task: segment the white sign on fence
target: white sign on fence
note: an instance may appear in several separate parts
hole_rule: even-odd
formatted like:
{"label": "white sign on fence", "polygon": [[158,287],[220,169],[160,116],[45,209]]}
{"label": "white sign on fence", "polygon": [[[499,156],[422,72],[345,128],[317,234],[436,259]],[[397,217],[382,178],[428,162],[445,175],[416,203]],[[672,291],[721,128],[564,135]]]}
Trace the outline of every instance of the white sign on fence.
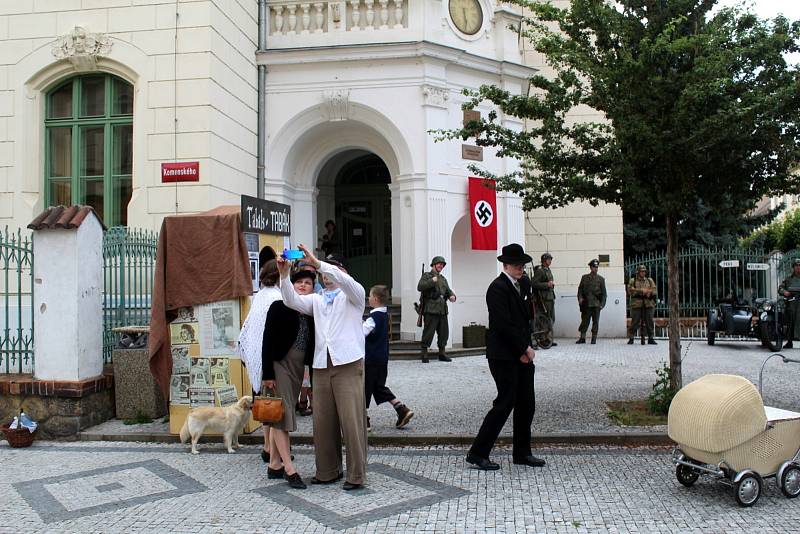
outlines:
{"label": "white sign on fence", "polygon": [[719,262],[719,267],[724,268],[737,268],[741,265],[740,264],[739,260],[724,260]]}
{"label": "white sign on fence", "polygon": [[754,271],[765,271],[769,270],[769,264],[765,263],[747,263],[746,268],[747,270]]}

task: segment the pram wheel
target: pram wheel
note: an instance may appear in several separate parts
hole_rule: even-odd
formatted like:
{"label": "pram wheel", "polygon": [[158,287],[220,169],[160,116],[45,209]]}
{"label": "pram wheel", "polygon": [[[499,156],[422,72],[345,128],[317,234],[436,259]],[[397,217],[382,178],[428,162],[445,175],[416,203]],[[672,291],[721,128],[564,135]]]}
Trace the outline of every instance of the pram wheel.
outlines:
{"label": "pram wheel", "polygon": [[754,473],[750,472],[743,475],[739,481],[734,486],[735,498],[738,504],[743,507],[750,507],[756,503],[760,496],[762,488],[762,482],[760,477]]}
{"label": "pram wheel", "polygon": [[783,494],[788,498],[796,498],[800,493],[800,468],[796,465],[791,465],[782,472],[780,483],[780,488]]}
{"label": "pram wheel", "polygon": [[676,476],[678,481],[683,485],[687,487],[691,487],[699,478],[699,472],[692,468],[681,464],[676,465]]}

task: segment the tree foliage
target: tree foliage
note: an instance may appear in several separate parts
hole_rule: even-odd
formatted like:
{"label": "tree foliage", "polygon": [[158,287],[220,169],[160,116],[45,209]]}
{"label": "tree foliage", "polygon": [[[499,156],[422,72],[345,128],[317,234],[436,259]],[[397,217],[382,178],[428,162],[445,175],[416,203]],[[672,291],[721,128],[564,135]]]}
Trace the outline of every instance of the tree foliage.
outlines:
{"label": "tree foliage", "polygon": [[[562,207],[576,200],[615,203],[626,209],[645,206],[665,221],[670,282],[669,303],[672,317],[678,317],[677,267],[678,221],[699,202],[713,208],[721,197],[734,205],[751,205],[761,196],[800,191],[800,178],[790,173],[791,165],[800,159],[800,82],[797,67],[788,65],[783,55],[799,51],[800,23],[779,17],[767,22],[739,8],[710,12],[717,0],[573,0],[565,10],[538,1],[510,0],[527,8],[523,33],[554,69],[555,77],[532,76],[528,95],[517,95],[488,84],[468,93],[467,110],[488,100],[494,111],[456,130],[438,132],[439,139],[475,139],[476,145],[498,147],[498,156],[519,159],[520,169],[498,177],[476,166],[471,169],[482,176],[496,179],[499,188],[520,193],[525,209]],[[674,385],[680,387],[680,346],[676,321],[670,321],[670,365]],[[568,113],[582,105],[602,112],[605,122],[574,121]],[[529,127],[520,133],[504,126],[500,120],[505,114],[528,120]]]}
{"label": "tree foliage", "polygon": [[785,252],[800,248],[800,207],[789,212],[784,216],[761,228],[753,232],[748,236],[740,241],[742,246],[769,251],[779,250]]}
{"label": "tree foliage", "polygon": [[[744,205],[734,205],[722,197],[711,206],[698,199],[691,208],[684,213],[678,224],[678,238],[683,247],[694,248],[730,248],[742,245],[763,250],[770,250],[765,241],[749,238],[756,230],[772,222],[780,214],[783,204],[760,215],[751,215],[754,206]],[[666,250],[665,220],[664,215],[650,211],[627,210],[623,214],[624,249],[627,257]]]}

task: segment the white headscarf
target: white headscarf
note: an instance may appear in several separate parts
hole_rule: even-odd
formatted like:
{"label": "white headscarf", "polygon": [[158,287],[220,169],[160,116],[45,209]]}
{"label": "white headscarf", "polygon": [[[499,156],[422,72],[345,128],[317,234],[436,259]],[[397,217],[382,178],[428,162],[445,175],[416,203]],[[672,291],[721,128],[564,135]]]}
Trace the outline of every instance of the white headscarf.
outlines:
{"label": "white headscarf", "polygon": [[260,289],[253,299],[250,310],[242,327],[238,341],[239,354],[246,367],[249,378],[255,393],[260,393],[262,378],[262,349],[263,337],[267,314],[270,307],[274,302],[282,300],[279,286],[271,286]]}

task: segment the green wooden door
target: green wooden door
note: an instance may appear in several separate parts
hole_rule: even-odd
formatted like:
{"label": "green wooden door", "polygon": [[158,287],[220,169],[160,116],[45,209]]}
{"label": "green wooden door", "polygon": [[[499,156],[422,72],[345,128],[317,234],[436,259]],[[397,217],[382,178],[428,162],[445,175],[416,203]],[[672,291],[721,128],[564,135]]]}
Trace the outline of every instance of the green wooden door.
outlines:
{"label": "green wooden door", "polygon": [[336,187],[336,209],[337,227],[340,233],[343,254],[349,260],[351,273],[368,291],[370,287],[377,284],[392,285],[391,200],[388,186],[383,184],[343,185]]}

